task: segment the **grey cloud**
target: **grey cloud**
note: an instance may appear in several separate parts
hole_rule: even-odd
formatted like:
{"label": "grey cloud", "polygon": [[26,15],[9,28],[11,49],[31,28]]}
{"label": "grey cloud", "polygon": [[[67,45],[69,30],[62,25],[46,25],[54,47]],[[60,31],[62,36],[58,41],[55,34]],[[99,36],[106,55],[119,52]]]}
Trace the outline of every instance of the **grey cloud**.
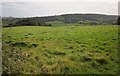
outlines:
{"label": "grey cloud", "polygon": [[7,2],[3,3],[3,8],[2,6],[3,12],[3,16],[14,16],[18,17],[27,16],[40,16],[53,15],[60,14],[75,13],[95,13],[110,14],[117,14],[117,7],[116,3],[112,3],[100,2],[8,2],[6,3]]}

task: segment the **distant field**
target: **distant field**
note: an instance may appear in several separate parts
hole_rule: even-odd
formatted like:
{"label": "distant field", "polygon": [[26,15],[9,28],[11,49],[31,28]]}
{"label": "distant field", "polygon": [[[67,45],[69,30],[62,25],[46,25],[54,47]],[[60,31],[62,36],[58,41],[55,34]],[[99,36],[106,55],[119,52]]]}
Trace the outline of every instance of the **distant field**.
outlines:
{"label": "distant field", "polygon": [[3,73],[32,73],[43,74],[41,73],[50,74],[116,74],[118,71],[118,26],[70,26],[54,27],[34,26],[19,26],[21,27],[17,27],[3,28]]}

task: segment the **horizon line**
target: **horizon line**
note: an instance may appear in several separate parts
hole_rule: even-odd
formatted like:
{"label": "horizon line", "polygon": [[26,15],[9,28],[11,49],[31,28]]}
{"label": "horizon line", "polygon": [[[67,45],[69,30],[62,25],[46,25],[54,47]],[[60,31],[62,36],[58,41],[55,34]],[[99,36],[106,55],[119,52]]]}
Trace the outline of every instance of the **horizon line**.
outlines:
{"label": "horizon line", "polygon": [[115,15],[111,14],[99,13],[63,13],[65,14],[60,14],[48,15],[38,16],[40,15],[32,16],[0,16],[1,17],[8,17],[19,18],[23,18],[36,17],[43,17],[56,16],[67,15],[69,15],[72,14],[70,15],[75,14],[79,14],[83,15],[81,14],[86,15],[84,14],[89,15],[89,14],[94,15],[106,15],[115,16],[119,16],[116,14],[117,15],[113,14]]}

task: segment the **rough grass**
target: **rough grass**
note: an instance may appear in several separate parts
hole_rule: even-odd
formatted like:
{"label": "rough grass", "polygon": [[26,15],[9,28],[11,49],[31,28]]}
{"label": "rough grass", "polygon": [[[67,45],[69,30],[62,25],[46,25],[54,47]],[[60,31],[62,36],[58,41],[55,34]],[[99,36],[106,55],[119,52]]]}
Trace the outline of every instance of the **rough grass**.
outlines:
{"label": "rough grass", "polygon": [[29,73],[44,74],[42,73],[49,74],[116,74],[118,71],[118,26],[73,26],[53,27],[47,27],[29,26],[26,26],[22,27],[3,28],[3,73],[23,73],[27,74]]}

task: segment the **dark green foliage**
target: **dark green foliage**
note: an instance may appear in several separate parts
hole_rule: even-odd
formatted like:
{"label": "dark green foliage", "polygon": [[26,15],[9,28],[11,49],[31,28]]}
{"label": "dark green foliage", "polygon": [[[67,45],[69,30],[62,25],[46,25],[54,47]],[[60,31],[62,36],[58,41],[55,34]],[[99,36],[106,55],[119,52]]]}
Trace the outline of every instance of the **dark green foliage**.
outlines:
{"label": "dark green foliage", "polygon": [[32,46],[37,47],[39,45],[37,44],[32,44]]}
{"label": "dark green foliage", "polygon": [[55,52],[52,54],[59,55],[65,55],[65,53],[61,52]]}
{"label": "dark green foliage", "polygon": [[24,25],[29,26],[52,26],[50,24],[46,24],[46,23],[42,21],[38,21],[34,20],[31,18],[27,18],[20,20],[16,22],[14,22],[16,23],[12,25],[17,26],[26,26]]}
{"label": "dark green foliage", "polygon": [[92,25],[99,25],[104,24],[106,23],[102,23],[96,20],[95,21],[87,20],[81,20],[80,19],[79,24]]}
{"label": "dark green foliage", "polygon": [[33,25],[39,25],[34,21],[32,21],[32,20],[28,18],[29,19],[26,19],[20,20],[15,23],[16,27],[17,25],[19,26],[26,25],[30,25],[28,26]]}
{"label": "dark green foliage", "polygon": [[17,42],[10,44],[13,46],[20,46],[23,47],[28,45],[24,42]]}
{"label": "dark green foliage", "polygon": [[96,59],[97,62],[101,64],[107,64],[108,63],[107,60],[106,60],[102,58],[103,59]]}
{"label": "dark green foliage", "polygon": [[4,24],[3,28],[4,27],[8,27],[21,26],[53,26],[50,24],[48,24],[42,21],[35,20],[32,18],[25,18],[21,19],[17,20],[17,19],[8,23],[9,24]]}
{"label": "dark green foliage", "polygon": [[120,25],[120,16],[119,16],[117,21],[117,25]]}
{"label": "dark green foliage", "polygon": [[90,57],[84,56],[83,59],[83,61],[91,61],[93,59]]}

